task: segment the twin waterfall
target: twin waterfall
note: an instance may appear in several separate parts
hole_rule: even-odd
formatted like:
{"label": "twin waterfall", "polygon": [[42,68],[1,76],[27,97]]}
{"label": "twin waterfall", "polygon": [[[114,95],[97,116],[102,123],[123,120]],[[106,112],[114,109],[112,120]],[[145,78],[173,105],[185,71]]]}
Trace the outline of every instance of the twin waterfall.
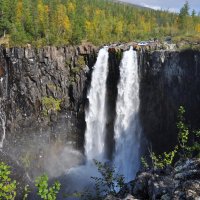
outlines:
{"label": "twin waterfall", "polygon": [[[114,129],[115,150],[113,153],[113,158],[112,163],[116,168],[118,173],[124,175],[126,181],[132,180],[139,167],[139,158],[140,136],[141,129],[140,127],[138,115],[139,105],[139,81],[138,74],[137,53],[131,48],[130,50],[125,52],[121,61],[120,68],[120,80],[118,84],[118,95],[116,105],[116,115]],[[108,73],[108,61],[109,55],[107,47],[105,47],[99,51],[98,58],[93,70],[90,90],[88,91],[89,106],[86,112],[86,122],[85,145],[85,151],[86,157],[89,162],[93,159],[96,159],[100,161],[105,161],[106,157],[105,153],[106,139],[106,121],[108,113],[106,112],[107,108],[106,101],[106,84]]]}

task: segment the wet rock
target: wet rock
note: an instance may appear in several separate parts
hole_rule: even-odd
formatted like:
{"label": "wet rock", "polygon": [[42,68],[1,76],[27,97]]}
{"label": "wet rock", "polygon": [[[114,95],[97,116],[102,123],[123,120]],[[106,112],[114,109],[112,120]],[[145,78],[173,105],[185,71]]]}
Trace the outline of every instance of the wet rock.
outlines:
{"label": "wet rock", "polygon": [[149,181],[152,177],[152,174],[147,172],[142,172],[144,173],[139,174],[135,180],[134,182],[134,186],[132,190],[132,194],[138,195],[137,196],[137,197],[144,198],[144,199],[148,197],[148,188],[147,190],[149,182]]}
{"label": "wet rock", "polygon": [[112,196],[114,195],[109,195],[103,200],[121,200],[119,198]]}
{"label": "wet rock", "polygon": [[130,194],[129,194],[124,198],[122,199],[124,200],[138,200]]}
{"label": "wet rock", "polygon": [[173,185],[172,184],[173,180],[169,177],[163,176],[165,177],[160,176],[156,177],[155,176],[149,180],[148,185],[148,194],[151,198],[152,199],[160,199],[161,197],[165,198],[163,196],[167,194],[171,194],[170,193],[173,188]]}
{"label": "wet rock", "polygon": [[126,197],[122,198],[120,198],[110,195],[109,195],[103,200],[139,200],[130,194],[127,194]]}
{"label": "wet rock", "polygon": [[3,68],[3,67],[0,66],[0,77],[3,77],[5,73],[5,72]]}

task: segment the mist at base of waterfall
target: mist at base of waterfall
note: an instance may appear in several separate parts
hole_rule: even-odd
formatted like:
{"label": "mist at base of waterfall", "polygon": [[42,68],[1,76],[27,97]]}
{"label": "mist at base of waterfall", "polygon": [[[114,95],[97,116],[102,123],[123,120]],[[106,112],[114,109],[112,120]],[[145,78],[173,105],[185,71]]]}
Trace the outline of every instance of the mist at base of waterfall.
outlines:
{"label": "mist at base of waterfall", "polygon": [[[22,136],[17,135],[16,138],[11,138],[12,143],[8,143],[5,139],[5,152],[9,154],[20,166],[24,167],[27,176],[33,184],[36,177],[46,173],[50,179],[50,184],[56,180],[60,180],[62,187],[58,199],[66,199],[66,197],[72,195],[69,199],[77,199],[71,194],[78,193],[83,193],[87,191],[94,192],[94,180],[90,177],[100,177],[97,167],[93,162],[93,158],[103,163],[106,157],[106,151],[109,147],[106,142],[106,132],[107,114],[106,95],[106,82],[108,74],[108,62],[109,54],[107,48],[103,48],[99,52],[98,58],[93,70],[90,90],[88,92],[89,107],[86,111],[86,115],[85,150],[85,154],[73,145],[73,142],[68,140],[65,132],[63,136],[54,133],[56,139],[52,140],[52,133],[43,131],[40,133],[30,134],[28,133]],[[113,153],[113,160],[108,161],[116,166],[117,173],[125,176],[125,180],[129,181],[133,179],[136,173],[139,168],[140,138],[141,129],[138,112],[139,108],[139,82],[137,60],[136,52],[131,49],[125,52],[120,65],[120,80],[118,84],[118,95],[116,105],[116,119],[114,129],[114,133],[113,143],[115,143],[115,150]],[[33,195],[33,199],[36,200],[37,197]]]}

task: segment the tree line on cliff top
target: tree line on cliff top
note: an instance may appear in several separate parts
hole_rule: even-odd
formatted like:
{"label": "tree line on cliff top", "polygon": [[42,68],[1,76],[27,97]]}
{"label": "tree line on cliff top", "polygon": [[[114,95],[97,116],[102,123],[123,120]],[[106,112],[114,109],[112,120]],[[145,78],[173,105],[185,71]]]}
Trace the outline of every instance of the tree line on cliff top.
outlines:
{"label": "tree line on cliff top", "polygon": [[109,43],[119,41],[124,42],[134,40],[140,40],[169,35],[173,36],[188,35],[198,35],[200,32],[200,16],[193,9],[191,16],[189,13],[189,6],[187,1],[181,9],[179,14],[166,11],[158,11],[150,9],[146,9],[126,4],[122,4],[107,0],[0,0],[0,38],[7,38],[10,46],[22,46],[29,43],[35,46],[55,45],[78,44],[84,41],[88,41],[98,45],[98,44]]}

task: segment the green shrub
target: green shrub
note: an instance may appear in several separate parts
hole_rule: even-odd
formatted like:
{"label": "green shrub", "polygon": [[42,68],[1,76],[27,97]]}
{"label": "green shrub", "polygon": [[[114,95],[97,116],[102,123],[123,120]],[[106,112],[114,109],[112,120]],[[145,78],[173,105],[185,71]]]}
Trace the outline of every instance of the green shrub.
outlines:
{"label": "green shrub", "polygon": [[23,200],[27,200],[28,199],[28,195],[30,192],[29,185],[26,185],[24,189],[24,191]]}
{"label": "green shrub", "polygon": [[[168,152],[170,153],[164,152],[164,153],[160,155],[156,155],[155,153],[151,151],[150,153],[150,157],[152,162],[152,165],[154,169],[161,169],[173,164],[173,161],[178,151],[180,157],[182,158],[186,158],[190,157],[195,156],[199,158],[200,156],[200,145],[199,141],[200,135],[200,130],[196,131],[193,131],[193,142],[192,140],[190,132],[188,127],[185,122],[185,116],[184,118],[185,111],[184,107],[182,106],[181,105],[178,111],[178,120],[177,124],[178,132],[178,145],[173,149],[175,150]],[[144,167],[147,168],[148,164],[144,159],[145,158],[141,158],[141,161]],[[189,138],[191,141],[190,145],[189,143]]]}
{"label": "green shrub", "polygon": [[60,191],[60,187],[61,185],[58,181],[54,181],[56,182],[50,187],[49,188],[48,180],[49,180],[47,175],[43,175],[39,177],[38,177],[35,182],[37,184],[35,184],[38,189],[38,194],[42,199],[47,200],[56,200],[56,197],[59,191]]}
{"label": "green shrub", "polygon": [[141,157],[141,163],[144,169],[145,167],[145,169],[149,168],[149,165],[145,157]]}
{"label": "green shrub", "polygon": [[50,111],[56,111],[56,112],[61,110],[60,105],[62,101],[63,100],[52,98],[54,97],[43,97],[42,100],[43,113],[46,117],[48,115]]}
{"label": "green shrub", "polygon": [[184,113],[185,115],[185,110],[183,106],[180,106],[179,110],[178,119],[179,120],[177,124],[178,132],[178,138],[179,146],[181,150],[180,152],[180,156],[184,158],[193,157],[193,156],[200,157],[200,144],[199,140],[200,136],[200,130],[193,131],[191,134],[189,131],[189,129],[185,122]]}
{"label": "green shrub", "polygon": [[94,164],[95,164],[97,168],[99,173],[100,173],[101,177],[91,177],[94,181],[94,192],[91,192],[91,190],[85,190],[84,192],[80,193],[75,193],[70,197],[78,197],[82,200],[102,200],[106,198],[106,196],[111,195],[116,195],[119,190],[125,185],[123,176],[116,173],[115,168],[114,168],[107,163],[102,163],[96,160],[94,160]]}
{"label": "green shrub", "polygon": [[184,113],[185,115],[185,110],[183,106],[180,106],[178,113],[178,120],[177,124],[178,132],[178,141],[180,149],[180,153],[179,151],[181,157],[185,158],[187,157],[191,157],[191,148],[188,144],[189,138],[189,129],[185,122]]}
{"label": "green shrub", "polygon": [[163,162],[165,166],[172,165],[172,164],[174,160],[174,158],[178,150],[178,146],[176,146],[174,150],[168,153],[164,152]]}
{"label": "green shrub", "polygon": [[198,158],[200,158],[200,130],[196,130],[198,131],[193,131],[193,141],[192,145],[188,147],[188,151],[191,153],[189,154]]}
{"label": "green shrub", "polygon": [[173,151],[168,152],[170,153],[164,152],[163,154],[159,155],[157,155],[153,152],[150,153],[150,157],[152,161],[152,165],[154,169],[162,169],[173,164],[174,159],[178,149],[178,146],[176,146]]}
{"label": "green shrub", "polygon": [[11,167],[5,164],[6,163],[1,162],[0,165],[0,199],[13,200],[15,199],[16,193],[16,181],[11,179],[9,176],[11,173],[10,168]]}

